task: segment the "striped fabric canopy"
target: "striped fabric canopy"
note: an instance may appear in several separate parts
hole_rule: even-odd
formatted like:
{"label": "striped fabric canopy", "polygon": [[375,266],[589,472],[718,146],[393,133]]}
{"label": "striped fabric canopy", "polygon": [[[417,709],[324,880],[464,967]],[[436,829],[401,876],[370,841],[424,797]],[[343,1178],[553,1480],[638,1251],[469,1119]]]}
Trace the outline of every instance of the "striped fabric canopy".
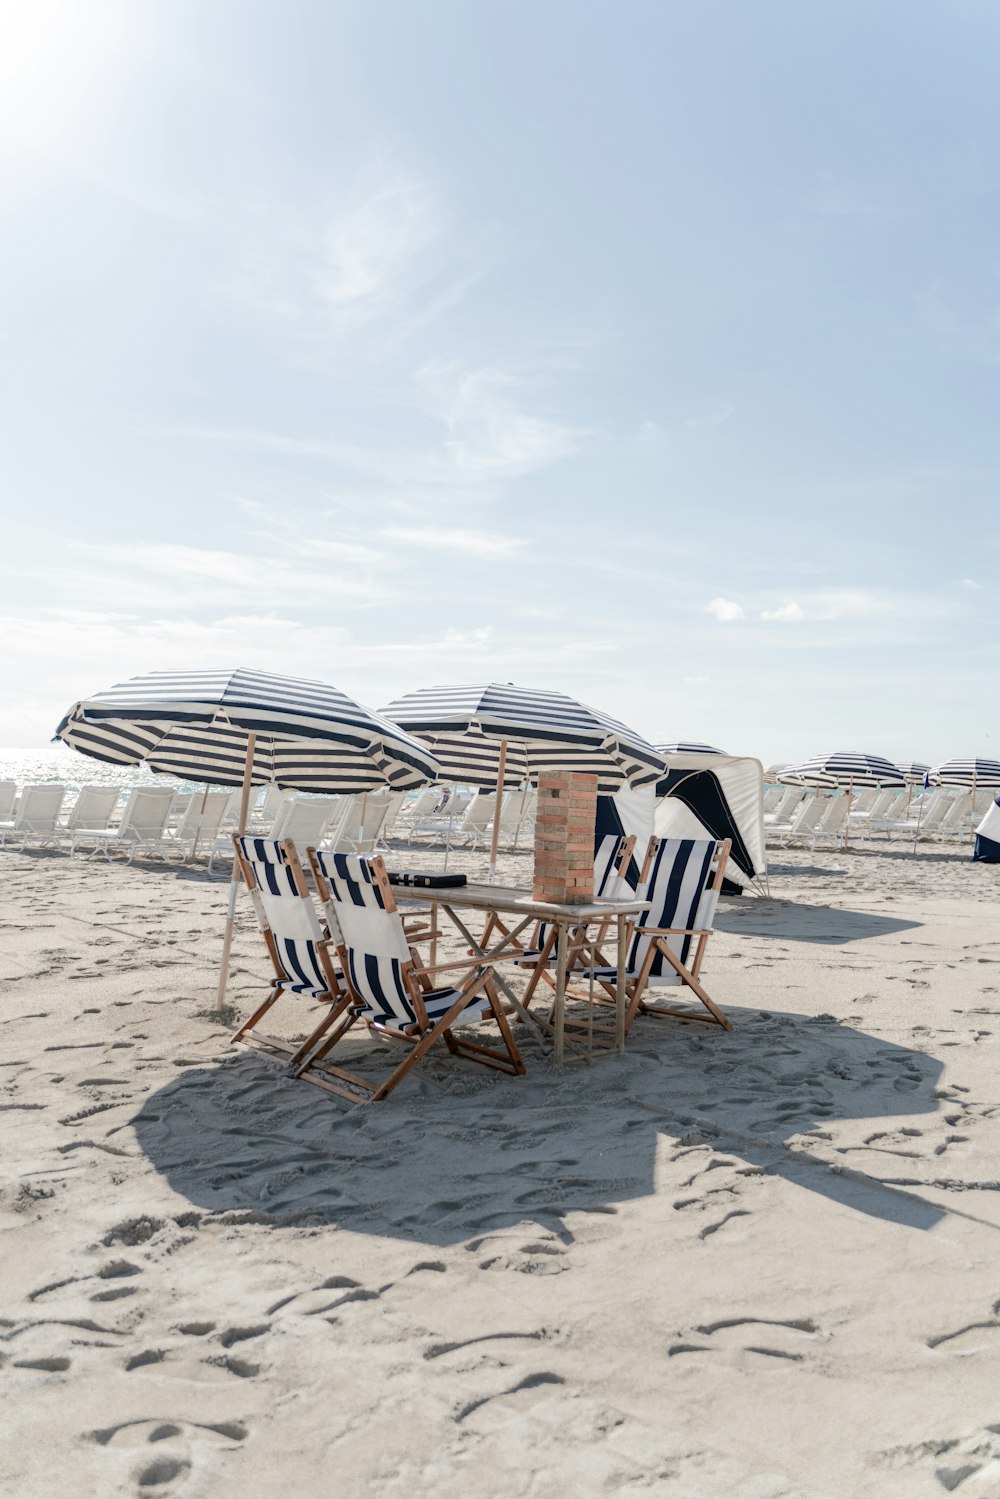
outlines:
{"label": "striped fabric canopy", "polygon": [[498,684],[461,687],[434,687],[406,694],[381,711],[429,746],[441,766],[444,779],[486,788],[497,785],[501,740],[508,743],[504,782],[510,788],[551,771],[574,771],[598,775],[600,791],[615,791],[625,784],[635,787],[657,780],[664,772],[663,760],[651,744],[623,724],[560,693]]}
{"label": "striped fabric canopy", "polygon": [[777,778],[781,783],[823,789],[871,787],[902,787],[905,783],[900,770],[885,758],[877,755],[849,752],[836,752],[814,757],[781,773]]}
{"label": "striped fabric canopy", "polygon": [[929,780],[932,785],[984,788],[1000,786],[1000,761],[975,757],[953,759],[942,763],[929,770]]}
{"label": "striped fabric canopy", "polygon": [[659,744],[654,746],[661,755],[679,754],[716,754],[723,755],[727,753],[709,745],[695,742],[680,742],[669,744]]}
{"label": "striped fabric canopy", "polygon": [[909,785],[923,785],[930,768],[925,764],[917,762],[903,762],[896,765],[905,782]]}
{"label": "striped fabric canopy", "polygon": [[122,765],[144,764],[153,771],[210,784],[239,786],[243,779],[249,732],[257,734],[252,782],[307,792],[363,793],[387,787],[400,791],[438,779],[440,769],[424,744],[360,706],[333,687],[321,683],[247,670],[224,671],[158,672],[135,678],[72,706],[54,736],[92,758]]}

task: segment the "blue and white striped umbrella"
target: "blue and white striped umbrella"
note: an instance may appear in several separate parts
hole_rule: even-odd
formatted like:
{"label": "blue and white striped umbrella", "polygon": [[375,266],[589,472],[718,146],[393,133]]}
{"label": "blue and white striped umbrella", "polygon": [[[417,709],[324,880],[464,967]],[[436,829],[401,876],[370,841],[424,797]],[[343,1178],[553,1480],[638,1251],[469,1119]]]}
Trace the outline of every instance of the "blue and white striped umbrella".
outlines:
{"label": "blue and white striped umbrella", "polygon": [[507,744],[503,783],[513,787],[552,771],[573,771],[597,775],[601,791],[613,792],[625,785],[636,787],[658,780],[664,773],[664,761],[652,745],[622,723],[563,694],[536,689],[519,689],[509,683],[458,687],[433,687],[406,694],[382,709],[382,713],[428,746],[442,767],[442,778],[489,789],[498,784],[501,743]]}
{"label": "blue and white striped umbrella", "polygon": [[928,778],[931,785],[966,787],[978,789],[1000,786],[1000,761],[985,758],[972,757],[951,759],[931,768]]}
{"label": "blue and white striped umbrella", "polygon": [[930,767],[919,762],[900,762],[896,766],[908,786],[924,786]]}
{"label": "blue and white striped umbrella", "polygon": [[326,684],[249,670],[228,671],[157,672],[132,679],[75,704],[59,725],[55,737],[92,758],[123,765],[145,764],[152,771],[215,785],[240,785],[244,778],[249,734],[256,734],[251,783],[317,793],[364,793],[386,788],[405,790],[439,778],[439,767],[425,745]]}
{"label": "blue and white striped umbrella", "polygon": [[657,744],[655,747],[659,753],[665,756],[675,754],[689,755],[710,754],[726,755],[726,752],[706,744],[691,742],[680,742],[669,744]]}
{"label": "blue and white striped umbrella", "polygon": [[822,789],[855,789],[865,787],[901,787],[906,783],[899,769],[882,756],[851,752],[835,752],[830,754],[815,756],[781,773],[777,778],[781,783]]}

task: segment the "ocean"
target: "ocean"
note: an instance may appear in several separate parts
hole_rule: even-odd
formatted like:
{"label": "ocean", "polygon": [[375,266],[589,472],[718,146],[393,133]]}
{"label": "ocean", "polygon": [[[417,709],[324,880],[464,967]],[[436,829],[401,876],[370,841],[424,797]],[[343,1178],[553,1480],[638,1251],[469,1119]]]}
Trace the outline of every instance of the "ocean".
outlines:
{"label": "ocean", "polygon": [[0,748],[0,780],[14,780],[20,785],[58,781],[76,789],[85,784],[116,785],[126,789],[145,784],[174,784],[178,786],[193,785],[168,776],[155,775],[144,767],[116,766],[85,756],[66,746],[51,745],[41,748]]}

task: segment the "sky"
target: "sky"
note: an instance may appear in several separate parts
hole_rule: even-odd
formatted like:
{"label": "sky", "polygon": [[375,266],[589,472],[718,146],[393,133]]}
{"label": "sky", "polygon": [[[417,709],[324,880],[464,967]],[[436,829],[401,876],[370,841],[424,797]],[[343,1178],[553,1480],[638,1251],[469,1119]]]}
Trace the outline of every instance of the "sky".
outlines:
{"label": "sky", "polygon": [[691,739],[776,762],[843,748],[923,761],[1000,751],[996,711],[1000,542],[1000,177],[999,11],[993,0],[829,0],[683,0],[168,0],[0,0],[0,745],[44,745],[70,703],[141,671],[242,665],[329,681],[374,709],[419,686],[496,680],[565,691],[621,718],[656,742]]}

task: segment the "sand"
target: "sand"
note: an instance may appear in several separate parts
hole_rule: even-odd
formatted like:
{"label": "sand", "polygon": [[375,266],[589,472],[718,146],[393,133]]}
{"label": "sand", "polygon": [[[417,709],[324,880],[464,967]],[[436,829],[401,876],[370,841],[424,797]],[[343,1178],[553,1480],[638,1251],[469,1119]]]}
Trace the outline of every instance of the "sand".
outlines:
{"label": "sand", "polygon": [[[259,1054],[232,1049],[211,1005],[226,888],[196,872],[5,852],[2,863],[0,1108],[4,1143],[0,1184],[0,1490],[13,1496],[379,1496],[384,1499],[637,1495],[679,1499],[993,1499],[1000,1494],[1000,927],[996,871],[949,854],[779,853],[768,900],[724,900],[704,977],[735,1023],[732,1034],[649,1019],[636,1023],[625,1058],[560,1069],[521,1031],[528,1075],[515,1081],[436,1053],[385,1104],[356,1108],[289,1077]],[[267,976],[263,945],[244,919],[237,941],[232,1003],[246,1014]],[[305,1033],[314,1012],[288,1007],[287,1034]],[[528,861],[509,857],[500,877],[524,880]]]}

